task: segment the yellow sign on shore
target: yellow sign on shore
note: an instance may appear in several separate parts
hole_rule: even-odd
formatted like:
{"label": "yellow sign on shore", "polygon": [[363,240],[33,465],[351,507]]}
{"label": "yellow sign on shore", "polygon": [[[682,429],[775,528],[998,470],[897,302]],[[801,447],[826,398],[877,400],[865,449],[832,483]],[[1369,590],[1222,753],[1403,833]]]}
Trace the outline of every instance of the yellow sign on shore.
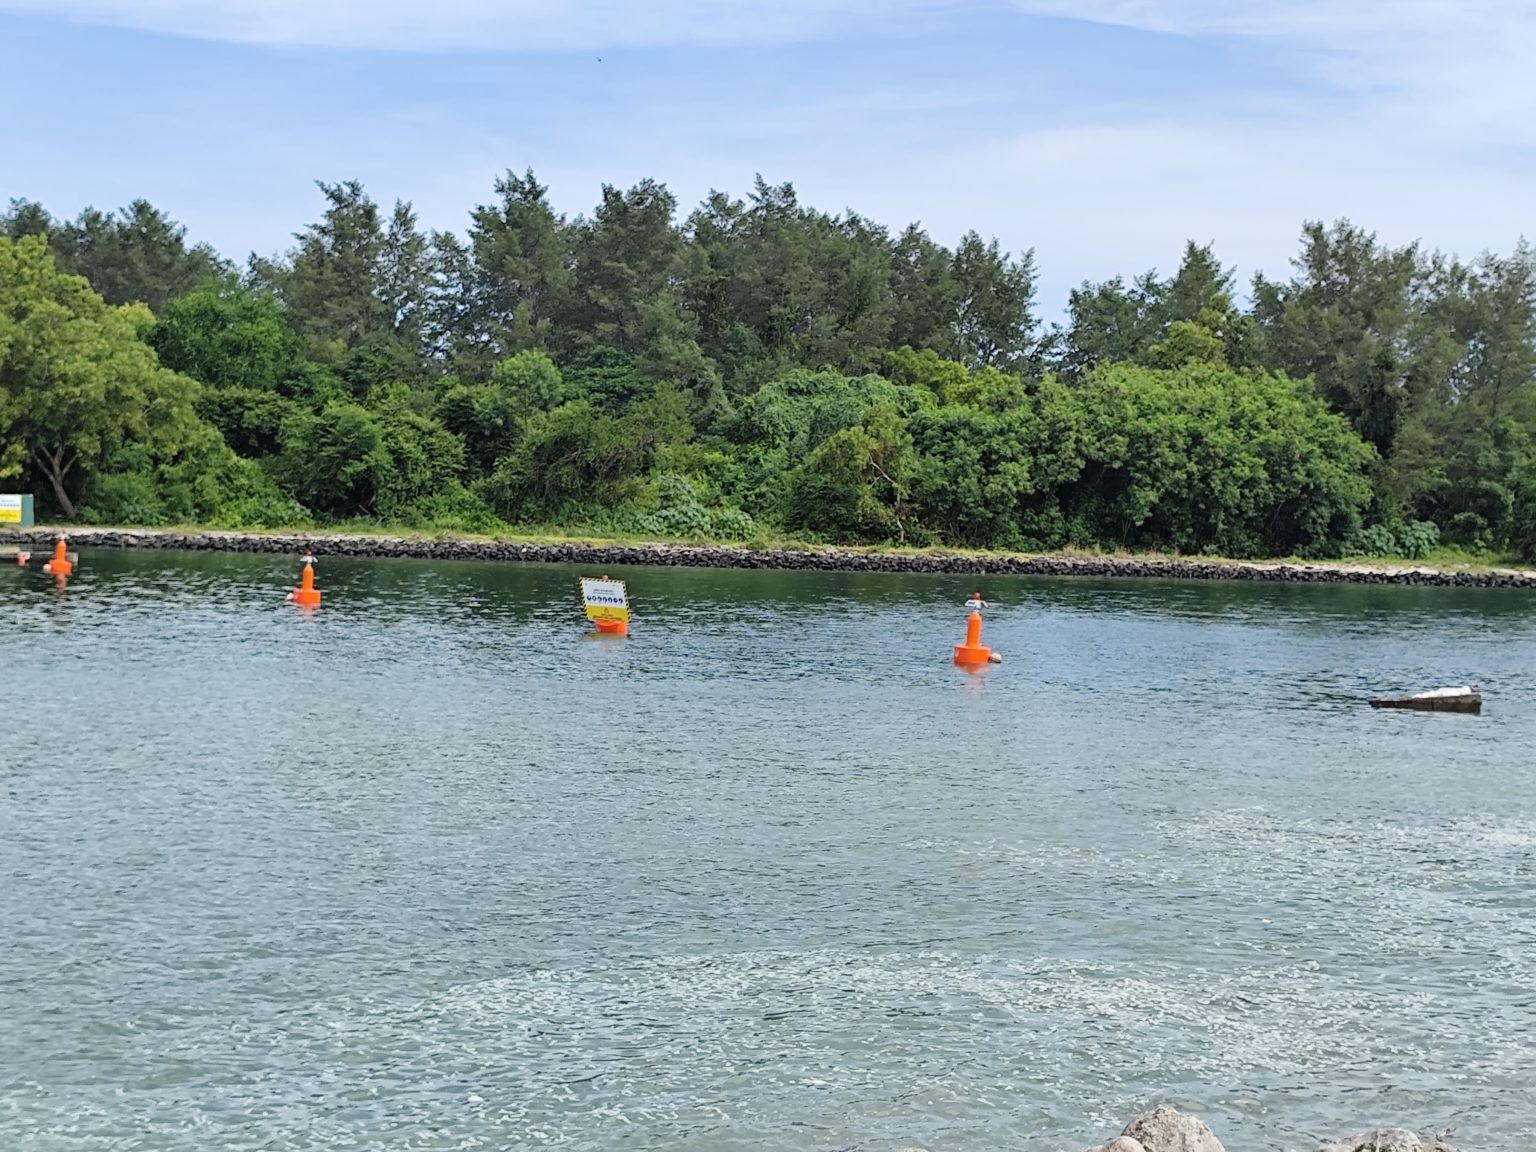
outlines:
{"label": "yellow sign on shore", "polygon": [[606,620],[629,621],[629,608],[627,600],[627,590],[624,582],[605,579],[581,578],[581,586],[587,619],[593,621]]}
{"label": "yellow sign on shore", "polygon": [[23,495],[0,494],[0,524],[23,524],[24,500]]}

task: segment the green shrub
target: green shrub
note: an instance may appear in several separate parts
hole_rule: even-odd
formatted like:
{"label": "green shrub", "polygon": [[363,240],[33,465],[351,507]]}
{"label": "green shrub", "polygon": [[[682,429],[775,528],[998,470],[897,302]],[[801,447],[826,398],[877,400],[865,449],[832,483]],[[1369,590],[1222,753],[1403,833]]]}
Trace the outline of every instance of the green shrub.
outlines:
{"label": "green shrub", "polygon": [[1387,525],[1375,524],[1358,532],[1349,540],[1345,550],[1351,555],[1369,558],[1386,558],[1396,555],[1397,541],[1394,532]]}
{"label": "green shrub", "polygon": [[125,473],[101,473],[92,478],[87,499],[77,510],[77,517],[82,523],[150,527],[171,523],[171,518],[158,491],[154,478],[143,473],[129,472]]}
{"label": "green shrub", "polygon": [[762,526],[747,512],[734,508],[717,508],[710,511],[709,516],[708,534],[712,539],[735,541],[746,541],[755,539],[762,534]]}
{"label": "green shrub", "polygon": [[314,519],[302,505],[274,491],[270,496],[251,495],[239,498],[223,505],[206,522],[209,527],[229,530],[295,528],[309,528],[314,526]]}
{"label": "green shrub", "polygon": [[439,491],[416,500],[402,507],[392,519],[403,526],[424,531],[463,532],[486,535],[502,531],[507,527],[484,500],[456,481],[448,484]]}
{"label": "green shrub", "polygon": [[656,508],[640,517],[637,524],[642,533],[678,537],[700,536],[709,533],[711,515],[700,500],[697,490],[687,477],[673,474],[664,474],[658,478],[656,485],[658,504]]}
{"label": "green shrub", "polygon": [[1440,543],[1440,530],[1433,522],[1421,521],[1412,521],[1400,526],[1397,530],[1397,540],[1399,555],[1411,559],[1423,559]]}
{"label": "green shrub", "polygon": [[1355,533],[1346,542],[1344,550],[1349,555],[1372,558],[1424,559],[1438,544],[1440,539],[1439,528],[1431,522],[1413,521],[1395,525],[1376,524]]}
{"label": "green shrub", "polygon": [[1536,561],[1536,460],[1529,460],[1518,469],[1514,478],[1514,497],[1507,533],[1507,542],[1516,556],[1525,561]]}

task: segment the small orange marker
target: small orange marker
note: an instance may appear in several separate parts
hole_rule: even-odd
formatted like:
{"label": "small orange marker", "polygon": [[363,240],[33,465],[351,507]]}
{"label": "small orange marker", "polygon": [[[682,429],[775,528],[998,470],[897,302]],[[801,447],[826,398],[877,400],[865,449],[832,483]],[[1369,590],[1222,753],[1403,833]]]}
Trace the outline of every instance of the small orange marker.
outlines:
{"label": "small orange marker", "polygon": [[314,557],[307,553],[303,559],[304,567],[302,572],[300,588],[290,591],[288,598],[301,607],[310,608],[319,607],[321,600],[321,593],[314,585],[314,576],[313,569]]}
{"label": "small orange marker", "polygon": [[991,649],[981,644],[982,618],[979,610],[987,605],[977,592],[965,606],[972,609],[967,621],[967,631],[965,643],[954,645],[954,662],[958,665],[967,666],[1001,662],[1001,656],[993,653]]}
{"label": "small orange marker", "polygon": [[44,564],[44,572],[57,576],[69,576],[72,572],[74,566],[68,558],[66,540],[62,534],[57,541],[53,557]]}
{"label": "small orange marker", "polygon": [[31,553],[24,551],[18,551],[17,556],[17,562],[18,566],[24,566],[30,561]]}

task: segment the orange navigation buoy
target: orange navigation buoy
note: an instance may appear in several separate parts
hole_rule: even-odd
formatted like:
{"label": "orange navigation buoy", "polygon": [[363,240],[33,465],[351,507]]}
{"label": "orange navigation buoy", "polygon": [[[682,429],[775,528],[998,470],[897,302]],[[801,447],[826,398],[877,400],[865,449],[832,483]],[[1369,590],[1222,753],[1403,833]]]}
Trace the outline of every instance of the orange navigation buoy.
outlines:
{"label": "orange navigation buoy", "polygon": [[319,607],[321,600],[321,594],[314,584],[314,557],[307,553],[302,560],[304,565],[301,578],[301,585],[298,589],[290,591],[288,598],[297,605],[307,608]]}
{"label": "orange navigation buoy", "polygon": [[57,540],[55,549],[52,559],[44,563],[44,572],[57,576],[69,576],[72,572],[74,564],[70,561],[67,551],[66,539],[62,534]]}
{"label": "orange navigation buoy", "polygon": [[987,606],[977,592],[965,605],[972,610],[967,620],[967,630],[965,643],[954,645],[954,662],[958,665],[967,666],[1001,662],[1001,656],[992,652],[992,650],[981,643],[982,620],[980,609]]}

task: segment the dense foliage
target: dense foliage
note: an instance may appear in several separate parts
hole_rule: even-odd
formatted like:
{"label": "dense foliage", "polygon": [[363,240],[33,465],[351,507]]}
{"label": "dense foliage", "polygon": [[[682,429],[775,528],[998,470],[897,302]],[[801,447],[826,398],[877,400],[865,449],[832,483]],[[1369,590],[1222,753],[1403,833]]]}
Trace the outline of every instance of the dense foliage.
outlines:
{"label": "dense foliage", "polygon": [[1468,264],[1414,247],[1391,248],[1349,223],[1307,225],[1289,280],[1254,279],[1247,309],[1211,249],[1190,244],[1175,274],[1086,284],[1072,293],[1064,323],[1045,330],[1037,318],[1033,254],[1011,255],[973,232],[948,249],[914,226],[896,234],[853,213],[830,215],[802,206],[792,188],[759,182],[744,201],[715,193],[684,218],[664,185],[606,188],[591,216],[562,217],[532,174],[506,174],[460,234],[424,233],[408,203],[384,211],[356,182],[320,186],[324,210],[281,258],[231,266],[146,202],[61,223],[35,202],[15,201],[0,219],[0,484],[31,486],[54,515],[102,521],[272,526],[368,518],[425,528],[491,531],[506,525],[727,540],[785,533],[815,540],[1016,548],[1106,546],[1239,555],[1421,555],[1438,542],[1536,556],[1536,261],[1526,246]]}

